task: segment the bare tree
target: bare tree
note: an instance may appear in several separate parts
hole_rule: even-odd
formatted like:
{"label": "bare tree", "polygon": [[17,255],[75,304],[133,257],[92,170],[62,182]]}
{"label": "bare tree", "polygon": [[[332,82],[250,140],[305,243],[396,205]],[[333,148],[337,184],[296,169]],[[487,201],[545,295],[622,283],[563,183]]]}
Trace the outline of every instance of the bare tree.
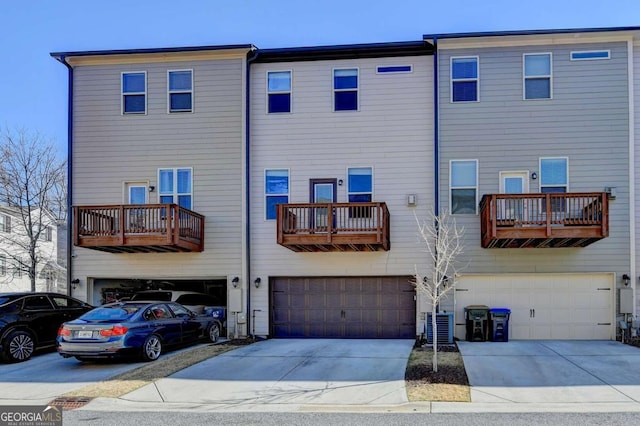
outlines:
{"label": "bare tree", "polygon": [[57,226],[57,221],[66,217],[66,175],[66,162],[58,157],[54,143],[37,134],[23,130],[11,131],[6,129],[0,132],[0,206],[4,206],[6,213],[16,219],[12,221],[9,232],[0,232],[0,252],[16,271],[20,274],[26,273],[31,282],[31,291],[35,291],[37,274],[47,262],[55,264],[57,260],[49,245],[42,243],[51,239],[51,229]]}
{"label": "bare tree", "polygon": [[432,367],[434,372],[438,372],[437,344],[437,327],[436,314],[438,306],[443,298],[455,287],[458,276],[458,258],[463,252],[462,240],[464,233],[464,228],[459,228],[452,217],[444,210],[439,216],[432,212],[428,218],[421,222],[416,215],[416,221],[419,227],[418,240],[427,256],[425,265],[420,267],[416,264],[414,284],[419,295],[425,297],[431,304],[431,323],[433,352]]}

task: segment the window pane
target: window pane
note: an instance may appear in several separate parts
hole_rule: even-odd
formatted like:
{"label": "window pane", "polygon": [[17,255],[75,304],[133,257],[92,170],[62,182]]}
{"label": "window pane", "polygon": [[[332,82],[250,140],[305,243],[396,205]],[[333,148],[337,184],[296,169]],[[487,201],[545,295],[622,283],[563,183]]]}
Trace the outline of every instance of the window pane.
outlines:
{"label": "window pane", "polygon": [[550,99],[550,78],[537,78],[535,79],[529,79],[525,80],[525,99]]}
{"label": "window pane", "polygon": [[371,194],[350,194],[348,198],[349,203],[350,202],[371,202],[372,198]]}
{"label": "window pane", "polygon": [[144,204],[146,201],[146,187],[142,187],[138,186],[140,187],[130,187],[130,203],[133,204]]}
{"label": "window pane", "polygon": [[451,173],[451,186],[454,187],[476,186],[476,161],[456,161],[451,163],[452,170]]}
{"label": "window pane", "polygon": [[165,196],[160,196],[160,203],[162,204],[173,203],[173,196],[171,195],[163,195]]}
{"label": "window pane", "polygon": [[353,110],[357,110],[357,91],[347,91],[345,92],[335,92],[335,111]]}
{"label": "window pane", "polygon": [[160,185],[159,192],[162,193],[173,193],[173,170],[166,169],[164,170],[160,170],[160,178],[159,187]]}
{"label": "window pane", "polygon": [[459,58],[452,60],[452,79],[466,79],[477,78],[478,75],[477,70],[477,58]]}
{"label": "window pane", "polygon": [[567,185],[567,159],[557,158],[559,159],[541,159],[541,185]]}
{"label": "window pane", "polygon": [[192,93],[174,93],[170,95],[170,111],[191,111],[192,107]]}
{"label": "window pane", "polygon": [[476,214],[475,198],[476,199],[476,189],[451,189],[451,212],[454,214]]}
{"label": "window pane", "polygon": [[184,208],[191,209],[191,196],[189,195],[179,195],[178,198],[178,205]]}
{"label": "window pane", "polygon": [[173,91],[178,90],[190,91],[192,87],[192,80],[191,75],[192,75],[191,71],[173,71],[169,73],[169,90]]}
{"label": "window pane", "polygon": [[266,170],[265,189],[265,194],[288,194],[288,170]]}
{"label": "window pane", "polygon": [[141,92],[145,92],[145,73],[130,73],[128,74],[123,74],[123,82],[122,86],[123,90],[123,93]]}
{"label": "window pane", "polygon": [[282,94],[269,94],[268,99],[269,104],[268,107],[268,113],[290,112],[290,100],[291,96],[290,93],[284,93]]}
{"label": "window pane", "polygon": [[550,55],[546,54],[542,54],[538,55],[525,55],[525,76],[529,77],[534,76],[546,76],[551,75],[551,64]]}
{"label": "window pane", "polygon": [[266,219],[276,219],[276,204],[284,204],[288,203],[288,196],[267,196],[266,199],[267,215]]}
{"label": "window pane", "polygon": [[124,113],[145,113],[145,95],[124,95]]}
{"label": "window pane", "polygon": [[177,174],[178,184],[177,182],[178,188],[178,193],[181,194],[187,193],[191,193],[191,169],[178,169]]}
{"label": "window pane", "polygon": [[350,168],[348,171],[348,192],[372,192],[372,168]]}
{"label": "window pane", "polygon": [[466,81],[464,82],[453,82],[453,102],[473,101],[477,101],[477,81]]}
{"label": "window pane", "polygon": [[291,73],[287,71],[288,72],[268,72],[268,92],[279,91],[291,91]]}
{"label": "window pane", "polygon": [[357,89],[358,85],[358,69],[345,69],[343,70],[334,70],[334,89]]}
{"label": "window pane", "polygon": [[522,193],[523,189],[523,182],[522,178],[518,177],[514,177],[510,178],[504,178],[504,192],[507,194],[518,194]]}

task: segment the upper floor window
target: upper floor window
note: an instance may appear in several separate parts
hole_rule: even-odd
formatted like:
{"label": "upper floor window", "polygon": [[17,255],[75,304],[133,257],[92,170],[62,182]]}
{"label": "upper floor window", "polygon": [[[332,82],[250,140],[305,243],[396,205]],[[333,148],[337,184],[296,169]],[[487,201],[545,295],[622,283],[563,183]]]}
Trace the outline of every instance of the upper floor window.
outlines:
{"label": "upper floor window", "polygon": [[394,73],[411,73],[412,71],[412,65],[391,65],[389,66],[377,66],[377,71],[375,71],[379,74]]}
{"label": "upper floor window", "polygon": [[50,226],[42,225],[40,228],[40,232],[39,236],[40,240],[50,242],[52,241],[53,233],[52,229]]}
{"label": "upper floor window", "polygon": [[291,71],[279,71],[275,72],[267,72],[268,113],[286,113],[291,112]]}
{"label": "upper floor window", "polygon": [[568,158],[560,157],[562,158],[540,158],[540,192],[545,193],[565,193],[568,189]]}
{"label": "upper floor window", "polygon": [[11,232],[11,217],[7,215],[1,214],[0,215],[0,232],[9,233]]}
{"label": "upper floor window", "polygon": [[573,51],[569,54],[572,61],[598,60],[610,59],[610,50],[603,50],[601,51]]}
{"label": "upper floor window", "polygon": [[473,102],[478,101],[478,82],[479,78],[478,67],[478,57],[451,57],[451,98],[452,102]]}
{"label": "upper floor window", "polygon": [[192,168],[168,168],[166,169],[159,169],[159,176],[158,178],[160,203],[172,203],[177,204],[187,209],[192,209]]}
{"label": "upper floor window", "polygon": [[477,214],[477,200],[478,160],[450,160],[450,208],[452,214]]}
{"label": "upper floor window", "polygon": [[348,202],[352,203],[355,202],[371,202],[373,190],[372,183],[373,182],[372,175],[372,167],[359,167],[357,168],[348,168]]}
{"label": "upper floor window", "polygon": [[131,72],[129,73],[122,73],[122,114],[146,114],[146,72]]}
{"label": "upper floor window", "polygon": [[351,69],[336,69],[333,71],[334,89],[334,111],[358,110],[358,69],[354,68]]}
{"label": "upper floor window", "polygon": [[277,214],[276,205],[279,204],[286,204],[289,200],[289,169],[267,169],[265,172],[265,195],[266,217],[267,220],[276,219]]}
{"label": "upper floor window", "polygon": [[169,112],[193,112],[193,70],[175,70],[173,71],[168,71],[168,82]]}
{"label": "upper floor window", "polygon": [[551,99],[552,95],[552,58],[551,53],[539,53],[535,54],[524,54],[524,99]]}

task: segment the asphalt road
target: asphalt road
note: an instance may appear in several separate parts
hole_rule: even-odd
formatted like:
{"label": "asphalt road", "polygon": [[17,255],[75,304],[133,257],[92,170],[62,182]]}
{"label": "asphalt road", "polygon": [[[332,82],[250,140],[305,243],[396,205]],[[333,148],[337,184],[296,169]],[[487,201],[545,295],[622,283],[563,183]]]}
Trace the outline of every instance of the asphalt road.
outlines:
{"label": "asphalt road", "polygon": [[232,413],[150,412],[97,412],[76,410],[63,412],[63,422],[64,426],[93,424],[102,425],[137,426],[144,424],[182,426],[223,424],[248,426],[250,425],[273,426],[291,425],[304,426],[308,425],[377,426],[411,425],[448,426],[454,425],[473,426],[486,425],[497,426],[502,425],[519,426],[542,425],[557,426],[578,425],[582,426],[601,425],[627,425],[637,424],[638,413],[548,413],[490,414],[434,414],[412,413],[260,413],[253,412],[243,413]]}

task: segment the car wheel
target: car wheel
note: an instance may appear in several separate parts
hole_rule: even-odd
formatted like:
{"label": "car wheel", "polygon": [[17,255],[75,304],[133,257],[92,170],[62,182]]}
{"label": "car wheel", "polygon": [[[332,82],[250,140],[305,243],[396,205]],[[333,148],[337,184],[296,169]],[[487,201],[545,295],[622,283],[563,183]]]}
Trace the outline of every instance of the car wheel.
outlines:
{"label": "car wheel", "polygon": [[220,336],[220,328],[218,324],[214,322],[214,323],[209,326],[207,333],[207,337],[210,342],[217,342]]}
{"label": "car wheel", "polygon": [[35,348],[35,344],[32,336],[29,332],[23,331],[15,331],[8,335],[8,336],[3,343],[4,351],[4,358],[10,362],[20,362],[28,360],[32,355]]}
{"label": "car wheel", "polygon": [[160,356],[162,352],[162,343],[160,339],[157,335],[149,335],[145,340],[142,349],[142,357],[144,361],[152,361],[157,360]]}

